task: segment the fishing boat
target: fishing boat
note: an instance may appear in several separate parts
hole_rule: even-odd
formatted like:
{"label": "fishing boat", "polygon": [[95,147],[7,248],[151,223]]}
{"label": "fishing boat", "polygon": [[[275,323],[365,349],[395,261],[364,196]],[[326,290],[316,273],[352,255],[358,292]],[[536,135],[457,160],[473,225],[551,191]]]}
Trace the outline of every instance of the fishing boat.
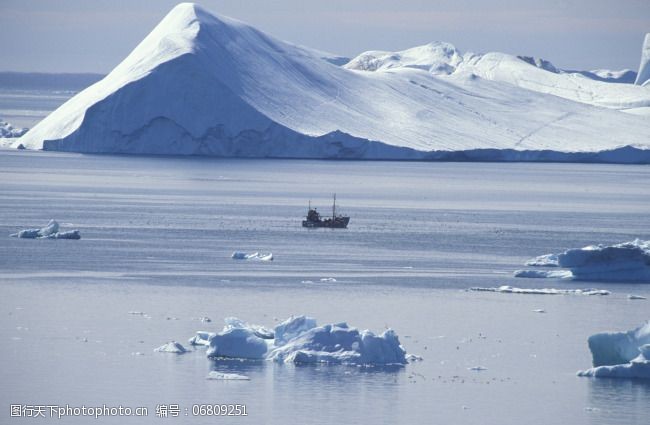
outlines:
{"label": "fishing boat", "polygon": [[313,228],[347,228],[350,218],[349,216],[337,215],[336,212],[336,193],[333,197],[332,216],[323,218],[316,209],[311,207],[311,201],[310,201],[306,218],[302,222],[302,227]]}

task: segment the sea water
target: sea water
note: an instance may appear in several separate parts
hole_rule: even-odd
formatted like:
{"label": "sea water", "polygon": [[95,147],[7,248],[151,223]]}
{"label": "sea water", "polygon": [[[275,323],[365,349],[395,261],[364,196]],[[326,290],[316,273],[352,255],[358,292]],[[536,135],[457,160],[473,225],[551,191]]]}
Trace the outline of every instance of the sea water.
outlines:
{"label": "sea water", "polygon": [[[99,423],[180,423],[421,424],[439,423],[498,424],[646,424],[650,415],[650,382],[583,379],[574,374],[592,364],[586,338],[595,332],[632,329],[650,318],[649,300],[627,300],[628,293],[650,298],[650,285],[513,278],[512,273],[531,257],[595,243],[613,244],[637,238],[650,239],[650,168],[646,166],[569,164],[502,164],[270,160],[110,156],[2,150],[0,156],[0,336],[2,342],[0,405],[9,424],[10,405],[147,406],[148,416],[100,418]],[[270,327],[294,314],[310,314],[322,324],[341,321],[378,332],[393,328],[407,351],[424,359],[401,368],[364,368],[341,366],[291,366],[272,362],[209,361],[201,347],[181,356],[152,351],[172,339],[184,344],[197,330],[220,331],[224,317],[231,316]],[[472,286],[491,287],[505,285],[529,288],[598,288],[612,291],[610,296],[537,296],[466,291]],[[324,215],[331,214],[332,193],[336,193],[338,211],[351,217],[348,230],[306,229],[300,226],[309,202]],[[8,237],[19,229],[45,226],[50,218],[58,220],[63,230],[80,229],[82,240],[24,240]],[[246,418],[192,416],[196,404],[246,404]],[[273,253],[273,262],[234,261],[230,258],[233,251]],[[249,376],[249,381],[205,380],[212,370]],[[179,405],[179,418],[156,418],[156,406]],[[66,417],[60,423],[96,423],[95,419]]]}

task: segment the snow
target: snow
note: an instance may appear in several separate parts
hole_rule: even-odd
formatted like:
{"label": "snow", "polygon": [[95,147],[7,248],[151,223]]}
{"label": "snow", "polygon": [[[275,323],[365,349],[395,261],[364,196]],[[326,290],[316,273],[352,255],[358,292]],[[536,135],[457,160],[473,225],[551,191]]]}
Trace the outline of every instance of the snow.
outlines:
{"label": "snow", "polygon": [[559,254],[547,254],[528,261],[526,265],[549,267],[560,267],[568,270],[557,271],[523,270],[515,272],[515,277],[556,278],[569,278],[575,280],[628,282],[650,282],[650,241],[636,240],[609,246],[603,245],[592,245],[581,248],[571,249]]}
{"label": "snow", "polygon": [[[416,68],[423,69],[434,75],[464,75],[475,76],[540,93],[548,94],[578,102],[624,111],[631,108],[650,108],[650,91],[633,85],[619,84],[611,84],[611,80],[630,77],[630,70],[618,71],[601,70],[589,71],[566,71],[558,69],[550,62],[543,59],[524,56],[517,56],[496,52],[481,54],[468,53],[462,54],[450,43],[432,43],[425,46],[418,47],[401,52],[366,52],[351,60],[346,68],[367,71],[394,71],[399,68]],[[408,52],[407,60],[401,58]],[[430,46],[441,46],[435,49]]]}
{"label": "snow", "polygon": [[640,62],[639,69],[635,83],[635,85],[642,85],[646,84],[649,79],[650,81],[650,33],[645,35],[645,36],[642,48],[641,60]]}
{"label": "snow", "polygon": [[188,350],[179,343],[174,341],[172,341],[159,347],[153,350],[156,352],[172,353],[177,354],[182,354],[187,352]]}
{"label": "snow", "polygon": [[501,286],[499,287],[476,287],[470,288],[470,291],[483,292],[492,292],[514,294],[543,295],[585,295],[589,296],[594,295],[609,295],[611,291],[590,288],[582,289],[567,289],[545,288],[520,288],[508,286]]}
{"label": "snow", "polygon": [[[458,160],[524,160],[650,163],[650,122],[644,117],[608,109],[647,109],[650,104],[650,87],[608,83],[541,70],[513,56],[501,54],[462,55],[449,43],[435,43],[403,51],[396,55],[368,55],[352,59],[344,68],[333,64],[341,62],[333,56],[280,41],[234,19],[212,15],[194,4],[184,3],[175,7],[123,62],[99,82],[77,94],[14,143],[33,149],[112,153],[194,155],[254,157]],[[358,70],[376,56],[381,63],[371,71]]]}
{"label": "snow", "polygon": [[626,378],[650,379],[650,321],[637,328],[627,332],[593,334],[588,340],[593,359],[593,368],[578,372],[578,376]]}
{"label": "snow", "polygon": [[49,221],[48,226],[38,229],[26,229],[10,235],[12,237],[31,239],[70,239],[77,240],[81,238],[79,230],[75,230],[63,232],[59,232],[59,223],[53,219]]}
{"label": "snow", "polygon": [[250,254],[243,252],[236,251],[231,255],[232,259],[239,260],[265,261],[273,261],[273,253],[263,254],[256,252]]}
{"label": "snow", "polygon": [[247,376],[235,373],[226,373],[215,371],[211,371],[205,379],[212,380],[249,380],[251,379]]}
{"label": "snow", "polygon": [[[249,325],[238,319],[228,317],[224,329],[217,334],[200,333],[199,339],[202,345],[206,336],[210,344],[206,355],[211,358],[219,357],[255,360],[270,360],[287,363],[317,363],[371,365],[406,364],[406,351],[401,347],[398,337],[393,330],[388,329],[378,336],[369,330],[360,331],[344,323],[340,323],[317,326],[316,320],[307,316],[293,316],[276,326],[273,332],[274,339],[259,337],[259,325]],[[266,336],[271,334],[266,332]]]}

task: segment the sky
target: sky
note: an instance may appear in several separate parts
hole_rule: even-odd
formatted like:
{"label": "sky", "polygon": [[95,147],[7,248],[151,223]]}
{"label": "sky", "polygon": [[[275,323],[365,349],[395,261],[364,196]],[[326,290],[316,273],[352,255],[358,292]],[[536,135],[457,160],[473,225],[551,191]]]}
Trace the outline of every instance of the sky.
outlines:
{"label": "sky", "polygon": [[[496,51],[544,58],[565,69],[638,69],[643,35],[650,31],[650,0],[334,0],[322,1],[300,0],[203,0],[198,3],[213,13],[234,17],[286,41],[350,57],[367,50],[400,50],[434,41],[448,41],[463,51],[481,52]],[[178,1],[167,0],[0,0],[0,39],[3,55],[0,71],[45,72],[86,72],[107,73],[121,61],[153,28]]]}

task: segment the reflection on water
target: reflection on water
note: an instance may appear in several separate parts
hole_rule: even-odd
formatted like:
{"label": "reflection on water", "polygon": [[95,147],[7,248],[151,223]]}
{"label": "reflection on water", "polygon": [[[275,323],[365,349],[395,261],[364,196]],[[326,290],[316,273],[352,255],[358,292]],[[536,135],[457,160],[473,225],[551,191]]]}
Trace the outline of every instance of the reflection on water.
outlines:
{"label": "reflection on water", "polygon": [[[632,380],[609,378],[592,379],[589,383],[589,404],[593,410],[593,424],[612,424],[621,423],[647,425],[650,420],[650,380]],[[640,418],[644,418],[644,422],[639,422]]]}

